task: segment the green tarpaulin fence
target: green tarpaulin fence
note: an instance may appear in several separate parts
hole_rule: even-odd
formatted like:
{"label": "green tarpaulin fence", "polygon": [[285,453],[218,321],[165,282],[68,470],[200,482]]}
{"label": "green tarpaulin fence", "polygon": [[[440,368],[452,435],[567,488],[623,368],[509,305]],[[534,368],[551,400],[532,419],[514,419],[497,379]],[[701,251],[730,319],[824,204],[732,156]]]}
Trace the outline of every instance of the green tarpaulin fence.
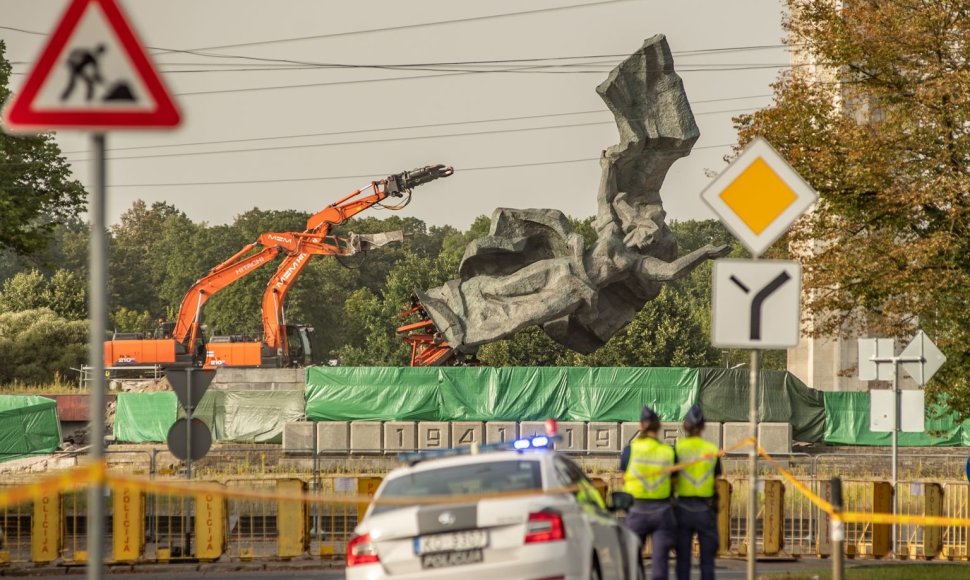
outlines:
{"label": "green tarpaulin fence", "polygon": [[[242,443],[281,443],[284,422],[300,420],[304,415],[304,393],[300,391],[237,391],[208,390],[192,415],[208,425],[215,441]],[[129,443],[164,442],[173,423],[184,415],[173,392],[155,392],[151,393],[122,393],[118,396],[114,433],[116,440]]]}
{"label": "green tarpaulin fence", "polygon": [[59,447],[61,440],[59,419],[57,413],[57,405],[54,400],[38,396],[0,395],[0,462],[7,461],[33,455],[51,453]]}
{"label": "green tarpaulin fence", "polygon": [[[746,421],[748,416],[748,373],[740,369],[647,368],[451,367],[426,368],[374,367],[312,367],[307,369],[306,414],[309,420],[374,420],[479,421],[556,419],[574,421],[636,421],[644,404],[653,407],[664,421],[680,421],[691,404],[700,401],[711,421]],[[792,422],[796,439],[803,441],[820,441],[824,432],[825,413],[822,396],[785,371],[763,371],[760,397],[761,421]]]}
{"label": "green tarpaulin fence", "polygon": [[[870,431],[870,397],[868,392],[825,392],[824,396],[826,410],[825,443],[835,445],[860,445],[887,446],[891,445],[891,432],[874,432]],[[941,408],[928,405],[925,422],[926,433],[898,433],[897,440],[899,446],[970,446],[970,420],[959,424],[951,414],[941,414]]]}

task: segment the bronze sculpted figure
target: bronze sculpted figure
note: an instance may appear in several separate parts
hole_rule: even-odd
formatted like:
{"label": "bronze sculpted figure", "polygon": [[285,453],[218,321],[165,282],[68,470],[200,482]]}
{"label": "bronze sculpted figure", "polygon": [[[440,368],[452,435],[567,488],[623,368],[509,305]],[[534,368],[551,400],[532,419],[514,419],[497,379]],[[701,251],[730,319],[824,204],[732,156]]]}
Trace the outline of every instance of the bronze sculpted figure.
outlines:
{"label": "bronze sculpted figure", "polygon": [[582,354],[596,350],[633,319],[646,302],[658,296],[662,283],[683,277],[704,261],[725,255],[730,248],[708,246],[677,259],[676,239],[667,226],[659,190],[673,161],[688,155],[700,135],[663,34],[647,40],[641,49],[619,64],[597,90],[615,116],[621,141],[601,154],[602,176],[598,194],[597,241],[587,249],[580,234],[573,232],[563,212],[551,209],[495,209],[489,235],[469,244],[456,279],[424,292],[416,291],[416,299],[447,345],[460,353],[473,353],[483,344],[505,338],[529,326],[538,325],[554,340]]}

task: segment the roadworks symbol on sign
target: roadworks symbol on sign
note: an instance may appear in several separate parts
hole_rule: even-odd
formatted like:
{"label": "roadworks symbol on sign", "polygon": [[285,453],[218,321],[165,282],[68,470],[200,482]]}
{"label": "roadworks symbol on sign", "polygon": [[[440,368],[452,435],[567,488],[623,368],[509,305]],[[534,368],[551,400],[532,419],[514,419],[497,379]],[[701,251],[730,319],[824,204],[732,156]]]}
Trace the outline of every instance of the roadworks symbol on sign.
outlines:
{"label": "roadworks symbol on sign", "polygon": [[759,137],[754,139],[732,163],[705,188],[700,197],[712,208],[721,220],[754,256],[759,256],[788,229],[790,225],[816,201],[818,195],[771,146],[765,139]]}
{"label": "roadworks symbol on sign", "polygon": [[13,97],[4,114],[5,124],[13,130],[43,130],[55,128],[79,128],[170,127],[180,124],[180,114],[115,0],[73,0],[49,40],[18,94]]}
{"label": "roadworks symbol on sign", "polygon": [[720,347],[759,348],[785,348],[797,346],[799,340],[801,267],[797,262],[766,260],[717,260],[714,265],[713,274],[712,343]]}

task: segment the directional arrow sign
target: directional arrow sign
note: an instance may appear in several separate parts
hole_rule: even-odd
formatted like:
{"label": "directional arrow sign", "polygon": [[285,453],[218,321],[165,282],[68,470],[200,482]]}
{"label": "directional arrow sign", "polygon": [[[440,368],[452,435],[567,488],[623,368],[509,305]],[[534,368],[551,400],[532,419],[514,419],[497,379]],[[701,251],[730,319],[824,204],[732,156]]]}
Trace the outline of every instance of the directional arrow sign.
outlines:
{"label": "directional arrow sign", "polygon": [[[166,370],[165,374],[167,380],[176,394],[181,406],[186,409],[195,409],[201,400],[215,376],[216,371],[212,370],[190,369],[178,369],[176,370]],[[192,380],[191,400],[189,396],[189,380]]]}
{"label": "directional arrow sign", "polygon": [[717,260],[714,265],[713,282],[712,342],[715,346],[747,348],[786,348],[796,346],[799,340],[801,267],[797,262],[766,260]]}
{"label": "directional arrow sign", "polygon": [[912,378],[920,385],[925,385],[943,364],[946,358],[939,349],[921,329],[901,354],[901,358],[922,357],[923,362],[904,362],[900,364]]}

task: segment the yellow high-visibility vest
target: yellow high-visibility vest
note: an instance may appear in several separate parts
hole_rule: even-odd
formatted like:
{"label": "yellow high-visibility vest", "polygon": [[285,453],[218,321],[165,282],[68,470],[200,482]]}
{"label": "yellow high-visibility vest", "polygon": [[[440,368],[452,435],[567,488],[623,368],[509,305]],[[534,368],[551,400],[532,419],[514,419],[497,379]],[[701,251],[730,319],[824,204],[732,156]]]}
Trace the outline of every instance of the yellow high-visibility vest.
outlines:
{"label": "yellow high-visibility vest", "polygon": [[669,468],[674,465],[674,448],[651,437],[638,437],[631,442],[631,452],[628,466],[624,474],[624,491],[631,494],[635,499],[668,499],[671,495],[671,485]]}
{"label": "yellow high-visibility vest", "polygon": [[677,497],[712,498],[715,492],[715,469],[718,459],[716,455],[718,451],[717,446],[697,436],[683,438],[677,441],[675,446],[678,462],[684,464],[697,461],[679,471],[675,487]]}

